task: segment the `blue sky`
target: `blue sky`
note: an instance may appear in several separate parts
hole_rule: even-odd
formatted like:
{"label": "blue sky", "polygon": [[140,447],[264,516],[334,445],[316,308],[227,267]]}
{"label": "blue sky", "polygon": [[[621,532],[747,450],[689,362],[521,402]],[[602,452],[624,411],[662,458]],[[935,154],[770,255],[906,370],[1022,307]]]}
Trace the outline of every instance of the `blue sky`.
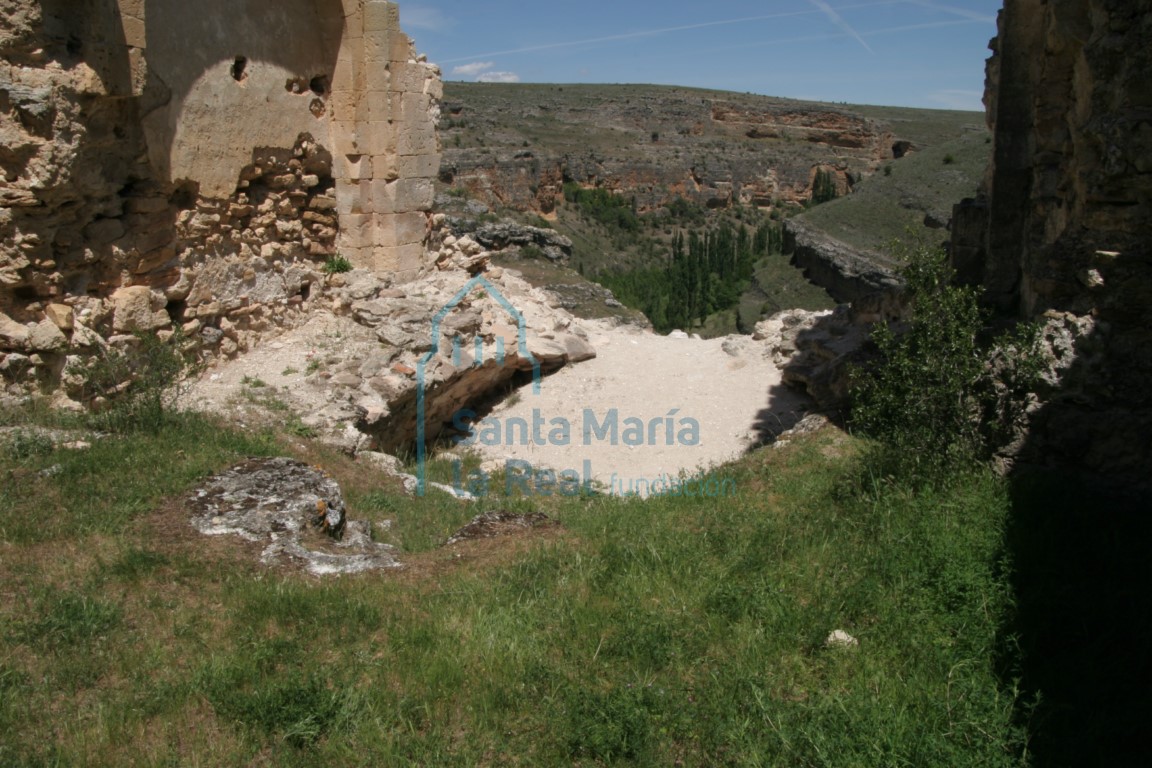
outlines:
{"label": "blue sky", "polygon": [[710,2],[665,1],[660,3],[595,0],[544,3],[447,0],[400,0],[402,25],[423,53],[442,67],[445,80],[580,83],[645,83],[693,86],[825,101],[979,110],[988,40],[995,35],[1000,0],[717,0]]}

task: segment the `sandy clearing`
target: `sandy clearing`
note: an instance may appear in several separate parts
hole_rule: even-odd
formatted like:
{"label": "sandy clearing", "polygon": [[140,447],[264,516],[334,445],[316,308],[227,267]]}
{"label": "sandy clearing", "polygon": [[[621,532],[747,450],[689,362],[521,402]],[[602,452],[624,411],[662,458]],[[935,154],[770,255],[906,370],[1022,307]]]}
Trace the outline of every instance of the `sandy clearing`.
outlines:
{"label": "sandy clearing", "polygon": [[[706,340],[666,336],[584,320],[598,357],[561,370],[543,380],[538,395],[528,385],[493,409],[478,426],[472,444],[484,457],[503,463],[510,459],[560,471],[574,470],[593,479],[614,493],[641,492],[658,478],[708,468],[735,458],[765,438],[767,432],[785,429],[803,415],[807,399],[781,386],[781,375],[765,345],[746,337]],[[692,420],[698,425],[698,441],[694,440]],[[637,425],[638,418],[644,430],[628,429]],[[669,442],[668,422],[674,431]],[[612,442],[614,420],[616,441]]]}
{"label": "sandy clearing", "polygon": [[[644,492],[656,479],[704,470],[731,460],[771,435],[789,427],[803,416],[809,400],[783,386],[768,345],[740,335],[710,340],[664,336],[604,321],[581,320],[598,357],[566,368],[542,379],[539,395],[528,384],[493,407],[479,424],[471,444],[488,462],[488,470],[503,468],[509,459],[529,463],[533,469],[574,470],[612,493]],[[239,416],[252,407],[243,393],[276,395],[308,425],[346,424],[342,442],[355,446],[354,410],[345,392],[305,375],[312,358],[333,364],[365,355],[378,345],[371,332],[348,319],[324,313],[237,359],[211,367],[194,384],[185,403],[192,408]],[[253,390],[247,381],[265,382],[266,388]],[[562,439],[567,424],[567,445]]]}

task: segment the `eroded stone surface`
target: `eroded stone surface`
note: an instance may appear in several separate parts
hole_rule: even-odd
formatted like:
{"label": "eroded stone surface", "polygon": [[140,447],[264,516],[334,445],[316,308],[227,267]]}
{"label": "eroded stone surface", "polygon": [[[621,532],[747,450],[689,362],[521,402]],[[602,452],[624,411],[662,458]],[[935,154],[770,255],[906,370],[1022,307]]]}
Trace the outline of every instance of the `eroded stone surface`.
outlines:
{"label": "eroded stone surface", "polygon": [[207,369],[189,391],[188,405],[218,412],[246,393],[245,381],[260,380],[310,428],[350,453],[373,449],[385,451],[411,450],[417,435],[418,396],[424,384],[427,440],[453,428],[454,415],[483,401],[520,376],[530,380],[537,366],[541,374],[596,356],[583,325],[554,304],[550,295],[529,285],[511,269],[482,273],[475,278],[451,263],[486,252],[455,243],[443,246],[444,268],[401,287],[361,269],[330,279],[322,299],[306,322],[234,362]]}
{"label": "eroded stone surface", "polygon": [[205,535],[235,535],[254,542],[267,542],[261,558],[264,563],[272,564],[283,558],[297,562],[316,575],[352,573],[399,566],[391,546],[371,541],[370,523],[346,521],[342,492],[337,482],[320,469],[289,458],[259,458],[248,460],[210,479],[186,499],[193,513],[191,524]]}
{"label": "eroded stone surface", "polygon": [[[432,268],[430,207],[440,159],[436,125],[441,87],[438,69],[423,59],[400,29],[398,6],[385,0],[291,0],[238,7],[216,0],[195,5],[169,0],[68,4],[13,0],[5,5],[6,29],[0,31],[0,188],[0,356],[36,351],[32,376],[7,376],[21,364],[0,368],[11,395],[56,385],[63,355],[84,356],[101,346],[90,339],[182,329],[187,350],[203,358],[241,355],[268,333],[300,323],[324,280],[323,263],[336,254],[400,283]],[[37,326],[49,321],[60,333]]]}

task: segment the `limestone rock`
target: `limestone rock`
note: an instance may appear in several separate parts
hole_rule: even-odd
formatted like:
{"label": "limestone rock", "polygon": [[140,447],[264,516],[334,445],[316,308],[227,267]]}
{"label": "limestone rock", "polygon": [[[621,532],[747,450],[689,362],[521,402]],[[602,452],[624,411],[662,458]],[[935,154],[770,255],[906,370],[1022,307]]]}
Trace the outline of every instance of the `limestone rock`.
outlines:
{"label": "limestone rock", "polygon": [[27,342],[28,349],[35,352],[56,352],[66,349],[69,343],[68,339],[54,322],[48,320],[44,320],[32,327],[29,331]]}
{"label": "limestone rock", "polygon": [[872,293],[899,289],[902,283],[896,274],[897,265],[884,256],[874,253],[861,253],[811,226],[798,217],[785,222],[786,240],[792,245],[793,263],[804,270],[808,279],[825,288],[838,302],[850,302]]}
{"label": "limestone rock", "polygon": [[859,646],[859,641],[844,630],[837,629],[831,632],[825,640],[825,646],[829,648],[851,648]]}
{"label": "limestone rock", "polygon": [[46,317],[50,320],[60,329],[64,331],[69,331],[73,329],[74,321],[73,308],[65,304],[53,303],[47,306],[45,310]]}
{"label": "limestone rock", "polygon": [[288,458],[251,459],[209,479],[203,486],[189,495],[187,502],[193,513],[191,524],[205,535],[237,535],[249,541],[267,543],[260,559],[268,565],[283,557],[302,563],[310,572],[319,575],[350,573],[399,566],[391,547],[372,542],[368,525],[345,521],[343,497],[338,483],[321,470]]}
{"label": "limestone rock", "polygon": [[517,514],[505,511],[493,511],[483,513],[475,517],[465,526],[451,535],[445,544],[450,546],[464,541],[512,535],[534,529],[558,528],[559,523],[542,513]]}
{"label": "limestone rock", "polygon": [[5,314],[0,313],[0,344],[4,349],[25,350],[29,336],[29,331],[28,327],[14,321]]}
{"label": "limestone rock", "polygon": [[163,309],[163,299],[158,299],[147,286],[131,286],[118,289],[111,297],[114,308],[113,313],[113,330],[119,333],[130,333],[140,331],[151,331],[171,325],[171,318]]}

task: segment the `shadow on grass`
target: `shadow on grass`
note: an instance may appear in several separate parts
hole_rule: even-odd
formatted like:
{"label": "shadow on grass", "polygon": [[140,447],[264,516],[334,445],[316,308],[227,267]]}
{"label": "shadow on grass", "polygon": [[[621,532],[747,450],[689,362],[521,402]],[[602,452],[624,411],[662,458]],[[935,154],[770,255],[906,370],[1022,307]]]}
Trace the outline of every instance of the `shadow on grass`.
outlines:
{"label": "shadow on grass", "polygon": [[1104,765],[1121,766],[1152,765],[1152,742],[1145,734],[1152,703],[1152,656],[1147,649],[1152,632],[1152,559],[1147,548],[1152,540],[1152,500],[1110,495],[1073,476],[1035,471],[1018,477],[1013,484],[1013,514],[1006,537],[1014,565],[1013,585],[1017,603],[1015,623],[1004,632],[1005,651],[1019,663],[1007,676],[1021,678],[1024,705],[1018,714],[1027,721],[1034,764],[1038,767]]}

